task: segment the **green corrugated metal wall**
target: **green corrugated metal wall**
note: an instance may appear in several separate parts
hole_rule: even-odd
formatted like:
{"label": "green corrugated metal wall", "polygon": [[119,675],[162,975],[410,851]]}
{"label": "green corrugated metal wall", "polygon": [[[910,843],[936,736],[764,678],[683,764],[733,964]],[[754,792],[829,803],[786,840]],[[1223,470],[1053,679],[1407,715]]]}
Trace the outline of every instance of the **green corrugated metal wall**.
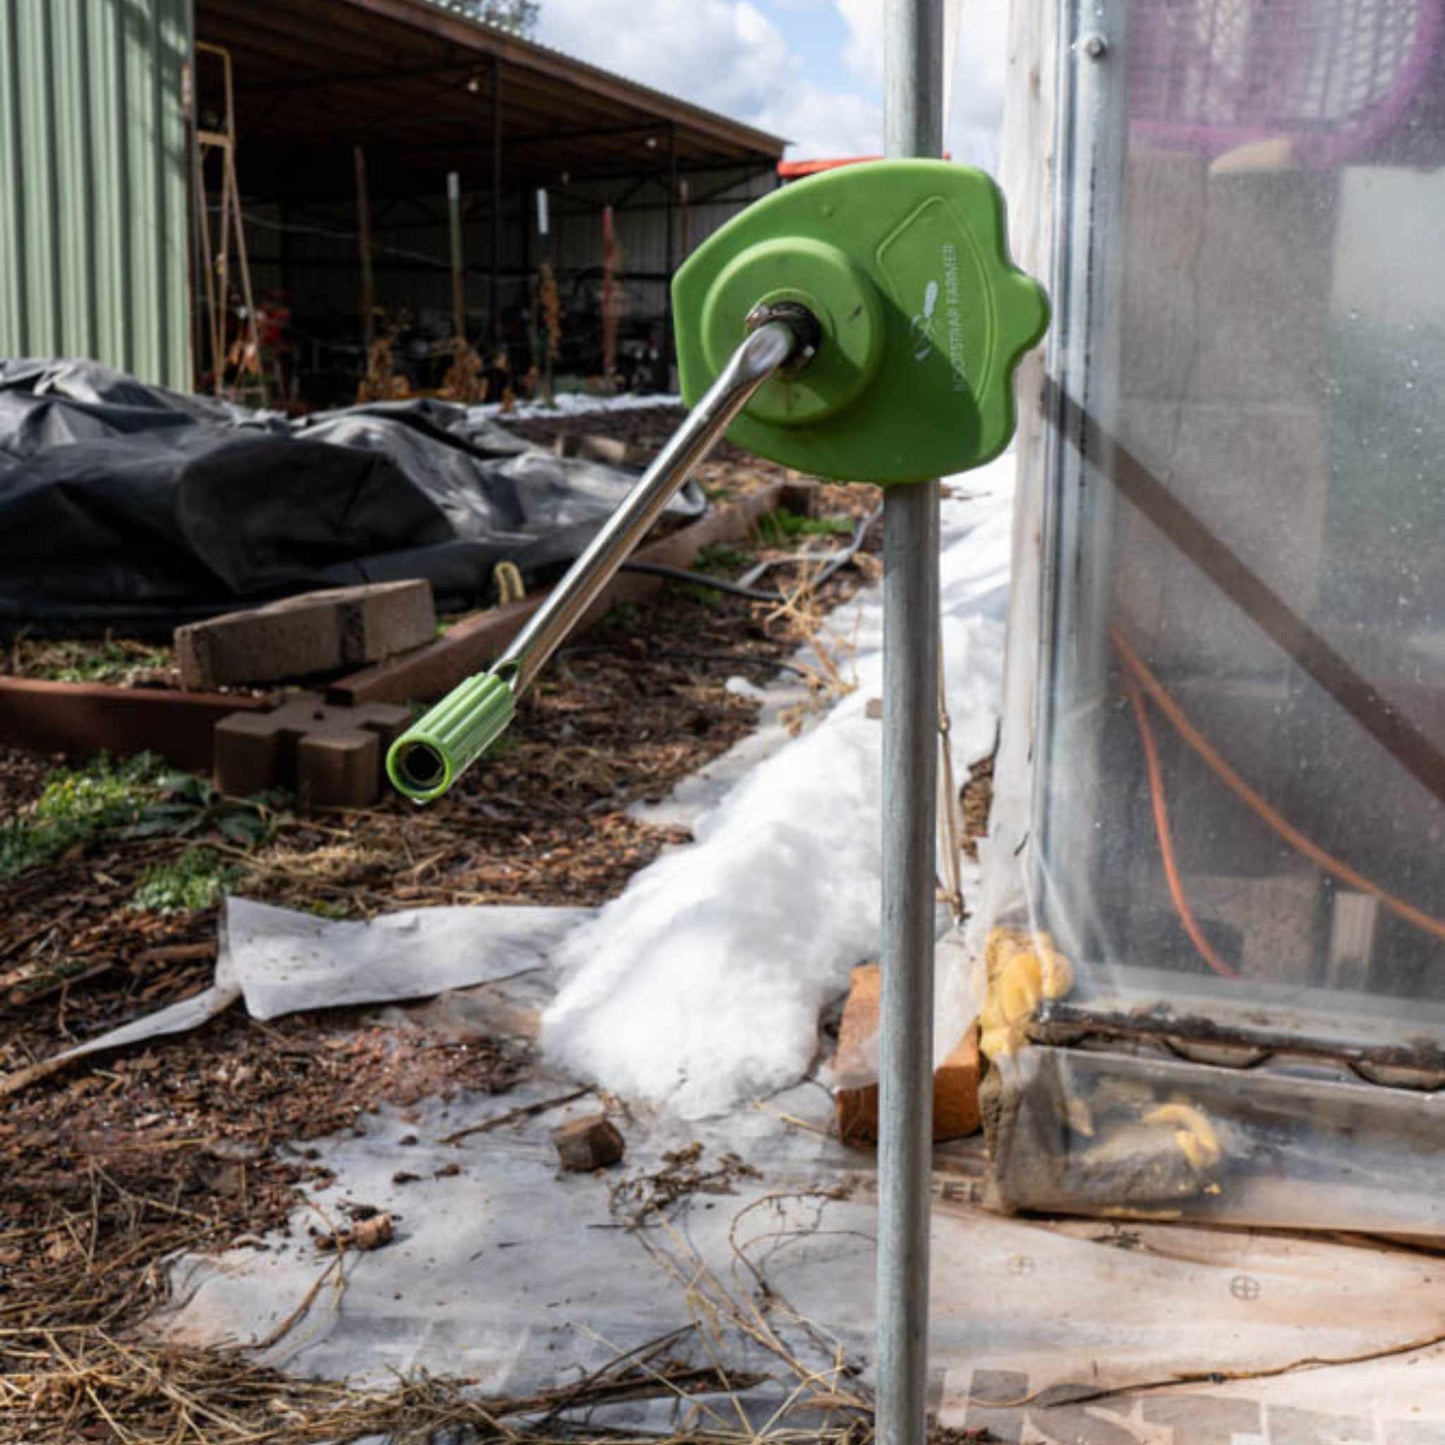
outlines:
{"label": "green corrugated metal wall", "polygon": [[146,380],[190,390],[186,80],[192,44],[192,0],[0,0],[0,356],[86,356],[103,361]]}

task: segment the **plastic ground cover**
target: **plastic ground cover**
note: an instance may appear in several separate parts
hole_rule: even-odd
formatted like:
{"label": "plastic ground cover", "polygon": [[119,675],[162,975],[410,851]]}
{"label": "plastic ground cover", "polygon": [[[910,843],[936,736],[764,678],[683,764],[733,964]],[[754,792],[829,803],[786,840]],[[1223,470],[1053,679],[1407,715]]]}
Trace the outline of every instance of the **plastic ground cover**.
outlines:
{"label": "plastic ground cover", "polygon": [[568,907],[419,908],[387,914],[368,921],[330,919],[228,895],[220,919],[217,963],[211,987],[90,1039],[4,1081],[9,1092],[71,1060],[194,1029],[242,1000],[250,1017],[265,1020],[304,1010],[425,998],[452,989],[541,970],[562,937],[590,916],[589,909]]}
{"label": "plastic ground cover", "polygon": [[[442,607],[473,606],[490,595],[494,564],[509,559],[528,574],[575,557],[637,478],[636,473],[583,459],[560,457],[508,434],[491,410],[425,400],[369,404],[295,420],[147,385],[91,361],[0,360],[0,624],[73,633],[88,627],[149,631],[301,591],[375,581],[428,578]],[[697,516],[706,502],[691,483],[669,505],[676,515]]]}
{"label": "plastic ground cover", "polygon": [[[785,1396],[793,1381],[735,1332],[694,1331],[683,1277],[705,1266],[737,1298],[759,1289],[742,1256],[766,1279],[774,1324],[801,1357],[827,1369],[833,1349],[870,1379],[875,1212],[872,1161],[825,1136],[831,1101],[812,1083],[699,1125],[637,1106],[618,1120],[628,1140],[624,1164],[598,1175],[559,1175],[550,1129],[598,1105],[580,1100],[447,1144],[447,1136],[572,1091],[569,1079],[543,1076],[508,1096],[470,1097],[367,1117],[363,1130],[319,1142],[317,1164],[336,1173],[296,1211],[289,1237],[173,1265],[174,1306],[154,1327],[185,1342],[262,1341],[295,1311],[331,1259],[316,1249],[307,1228],[329,1229],[349,1200],[394,1212],[394,1243],[345,1260],[345,1290],[326,1284],[300,1320],[263,1355],[292,1372],[383,1385],[393,1372],[427,1371],[473,1378],[480,1393],[511,1395],[577,1379],[623,1352],[680,1330],[672,1356],[764,1374],[748,1398],[761,1418]],[[1163,1225],[1015,1219],[977,1206],[981,1164],[976,1145],[942,1150],[935,1179],[931,1399],[943,1423],[988,1429],[1005,1442],[1362,1442],[1431,1445],[1445,1438],[1445,1351],[1402,1348],[1442,1331],[1437,1258],[1380,1245]],[[729,1193],[693,1193],[640,1231],[624,1227],[637,1196],[618,1184],[668,1171],[667,1152],[701,1143],[700,1169],[716,1168],[731,1153],[758,1174],[733,1170]],[[411,1023],[477,1029],[539,1013],[552,981],[536,975],[439,999]],[[675,1428],[686,1408],[664,1397],[617,1407],[590,1422],[634,1430]]]}

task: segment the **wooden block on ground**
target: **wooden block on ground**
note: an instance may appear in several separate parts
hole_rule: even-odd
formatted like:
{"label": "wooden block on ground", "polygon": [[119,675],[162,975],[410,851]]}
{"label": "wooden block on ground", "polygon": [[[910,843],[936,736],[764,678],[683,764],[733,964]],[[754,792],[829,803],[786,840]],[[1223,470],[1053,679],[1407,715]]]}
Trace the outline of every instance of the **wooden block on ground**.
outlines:
{"label": "wooden block on ground", "polygon": [[[872,1045],[878,1029],[881,998],[881,970],[876,963],[854,968],[840,1027],[834,1066],[839,1082],[834,1092],[835,1112],[840,1137],[850,1144],[871,1145],[878,1140],[879,1090],[876,1078],[876,1051]],[[963,1137],[976,1132],[981,1122],[978,1095],[980,1071],[978,1028],[976,1022],[935,1070],[933,1084],[933,1137],[936,1142]]]}
{"label": "wooden block on ground", "polygon": [[360,666],[382,660],[434,640],[436,620],[430,583],[420,579],[317,591],[178,628],[174,639],[184,685],[189,688],[273,681]]}
{"label": "wooden block on ground", "polygon": [[306,734],[297,741],[296,790],[302,808],[341,807],[363,808],[379,800],[381,753],[377,734],[360,729],[337,729]]}
{"label": "wooden block on ground", "polygon": [[835,1113],[839,1135],[843,1142],[857,1146],[876,1145],[878,1137],[879,1105],[879,1087],[877,1083],[837,1088],[834,1095]]}
{"label": "wooden block on ground", "polygon": [[274,788],[293,789],[303,807],[367,807],[378,801],[385,783],[383,774],[385,751],[410,723],[411,711],[402,705],[373,703],[350,706],[328,704],[316,693],[297,693],[273,711],[237,713],[216,724],[214,740],[214,781],[220,791],[229,796],[247,796]]}
{"label": "wooden block on ground", "polygon": [[840,1071],[845,1064],[855,1068],[866,1060],[864,1051],[876,1033],[881,1005],[881,967],[876,962],[855,967],[851,971],[849,991],[841,1021],[836,1066]]}
{"label": "wooden block on ground", "polygon": [[214,756],[213,779],[218,790],[227,796],[238,797],[252,796],[277,786],[281,769],[280,749],[281,735],[275,724],[273,714],[247,711],[232,714],[215,724],[213,736]]}
{"label": "wooden block on ground", "polygon": [[588,1172],[609,1166],[621,1160],[625,1151],[624,1137],[603,1112],[565,1123],[554,1130],[552,1136],[562,1169],[571,1172]]}

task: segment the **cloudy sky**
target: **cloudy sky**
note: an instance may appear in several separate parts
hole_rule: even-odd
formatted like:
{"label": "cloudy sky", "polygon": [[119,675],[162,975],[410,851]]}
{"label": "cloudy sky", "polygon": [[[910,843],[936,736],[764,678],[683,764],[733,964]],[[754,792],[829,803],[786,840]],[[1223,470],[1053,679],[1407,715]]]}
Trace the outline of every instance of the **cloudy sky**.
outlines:
{"label": "cloudy sky", "polygon": [[[882,146],[882,0],[541,0],[537,40],[590,62],[790,139],[789,158],[811,158],[878,153]],[[957,41],[951,79],[947,145],[954,159],[995,169],[1002,94],[1007,0],[945,0]]]}

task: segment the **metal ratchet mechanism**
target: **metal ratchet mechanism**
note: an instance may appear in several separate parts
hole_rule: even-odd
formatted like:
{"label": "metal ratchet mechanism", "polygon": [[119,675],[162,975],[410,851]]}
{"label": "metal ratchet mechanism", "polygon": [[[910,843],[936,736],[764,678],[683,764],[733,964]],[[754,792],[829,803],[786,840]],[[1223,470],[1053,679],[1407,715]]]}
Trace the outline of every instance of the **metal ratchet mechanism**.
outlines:
{"label": "metal ratchet mechanism", "polygon": [[815,319],[801,306],[758,308],[748,319],[752,328],[713,383],[638,482],[493,667],[464,681],[397,739],[388,753],[387,768],[394,787],[420,804],[444,793],[464,770],[484,754],[513,720],[517,699],[581,619],[679,489],[760,387],[779,371],[807,366],[818,349],[820,332]]}

